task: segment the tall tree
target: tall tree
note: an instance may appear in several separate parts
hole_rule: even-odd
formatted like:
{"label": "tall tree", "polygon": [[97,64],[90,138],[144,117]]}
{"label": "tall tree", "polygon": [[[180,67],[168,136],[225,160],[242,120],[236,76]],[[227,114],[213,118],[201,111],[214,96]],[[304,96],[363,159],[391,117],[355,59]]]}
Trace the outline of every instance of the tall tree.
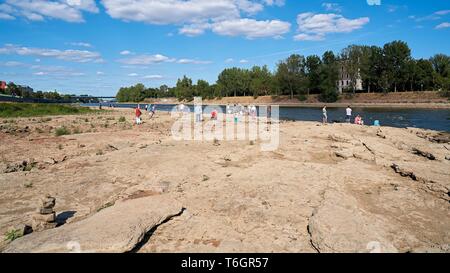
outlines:
{"label": "tall tree", "polygon": [[411,59],[411,51],[406,42],[400,41],[394,41],[384,45],[383,52],[386,66],[386,70],[388,73],[389,84],[394,87],[394,92],[397,92],[398,86],[400,84],[406,82],[405,73],[408,61]]}
{"label": "tall tree", "polygon": [[315,55],[312,55],[307,57],[306,62],[306,71],[308,80],[307,85],[308,83],[308,94],[311,93],[319,93],[320,91],[321,77],[320,73],[322,62],[319,56]]}

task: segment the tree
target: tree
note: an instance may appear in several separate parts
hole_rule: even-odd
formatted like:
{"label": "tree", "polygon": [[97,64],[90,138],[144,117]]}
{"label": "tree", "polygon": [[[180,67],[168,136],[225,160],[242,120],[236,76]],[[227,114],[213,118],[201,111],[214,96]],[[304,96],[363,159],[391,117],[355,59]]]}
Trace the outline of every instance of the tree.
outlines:
{"label": "tree", "polygon": [[320,93],[320,86],[321,82],[320,71],[322,63],[322,62],[319,56],[315,55],[312,55],[307,57],[306,62],[306,70],[308,82],[307,81],[308,90],[308,94],[311,93]]}
{"label": "tree", "polygon": [[276,77],[277,81],[282,93],[286,92],[289,93],[291,99],[293,99],[295,93],[303,94],[307,93],[304,91],[307,89],[306,66],[306,61],[304,56],[293,54],[285,60],[280,62],[277,66]]}
{"label": "tree", "polygon": [[357,80],[361,78],[360,70],[361,68],[361,60],[363,56],[363,46],[352,45],[342,50],[341,55],[341,61],[346,71],[349,76],[353,93],[355,93],[357,86]]}
{"label": "tree", "polygon": [[244,96],[249,93],[250,87],[250,80],[251,82],[250,73],[248,70],[234,67],[233,68],[225,69],[219,74],[218,78],[217,83],[225,96]]}
{"label": "tree", "polygon": [[258,66],[254,66],[250,71],[250,92],[255,98],[259,96],[260,95],[267,95],[271,93],[273,76],[267,67],[267,66],[260,67]]}
{"label": "tree", "polygon": [[384,55],[384,59],[386,66],[387,75],[388,75],[389,84],[394,87],[394,92],[397,92],[398,84],[406,82],[405,76],[406,74],[405,72],[408,61],[411,59],[411,51],[406,42],[398,41],[394,41],[384,45],[383,51]]}
{"label": "tree", "polygon": [[189,78],[185,76],[184,75],[182,79],[178,79],[177,82],[175,89],[175,93],[176,97],[180,100],[186,99],[188,100],[192,100],[193,98],[193,91],[192,79]]}
{"label": "tree", "polygon": [[321,87],[320,85],[321,93],[319,99],[324,102],[335,102],[338,98],[337,88],[338,74],[338,65],[336,57],[332,51],[328,51],[324,53],[322,58],[321,75]]}

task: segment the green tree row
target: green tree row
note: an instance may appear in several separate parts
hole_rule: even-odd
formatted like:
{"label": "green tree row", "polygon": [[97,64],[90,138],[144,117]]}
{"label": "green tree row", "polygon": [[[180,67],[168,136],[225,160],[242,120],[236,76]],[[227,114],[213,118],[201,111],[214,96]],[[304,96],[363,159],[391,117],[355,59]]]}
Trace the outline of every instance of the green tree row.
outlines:
{"label": "green tree row", "polygon": [[[169,88],[164,85],[158,89],[146,88],[141,83],[131,87],[121,88],[117,95],[118,101],[133,101],[137,102],[149,97],[176,97],[181,100],[191,100],[195,96],[201,96],[208,99],[233,96],[255,96],[270,95],[275,96],[286,95],[303,100],[310,94],[319,94],[320,101],[331,102],[338,100],[338,83],[342,74],[347,74],[345,78],[350,80],[349,86],[345,92],[386,92],[409,91],[440,90],[447,93],[450,89],[450,56],[438,54],[428,59],[414,59],[411,55],[411,50],[405,42],[399,41],[394,41],[383,46],[384,47],[373,46],[350,45],[337,54],[327,50],[321,57],[316,55],[305,56],[294,54],[277,63],[275,71],[270,71],[267,66],[255,66],[250,69],[236,68],[226,68],[219,74],[216,83],[211,85],[206,80],[198,80],[196,84],[186,76],[178,80],[175,87]],[[362,90],[357,90],[360,80],[362,84]]]}

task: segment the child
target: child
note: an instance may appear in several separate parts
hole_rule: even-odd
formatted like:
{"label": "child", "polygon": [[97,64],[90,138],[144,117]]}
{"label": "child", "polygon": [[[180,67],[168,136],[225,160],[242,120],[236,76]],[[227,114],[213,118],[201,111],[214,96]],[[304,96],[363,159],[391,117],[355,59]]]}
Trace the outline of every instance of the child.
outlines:
{"label": "child", "polygon": [[142,124],[141,123],[141,117],[142,113],[140,109],[140,105],[138,104],[135,110],[135,115],[136,125]]}

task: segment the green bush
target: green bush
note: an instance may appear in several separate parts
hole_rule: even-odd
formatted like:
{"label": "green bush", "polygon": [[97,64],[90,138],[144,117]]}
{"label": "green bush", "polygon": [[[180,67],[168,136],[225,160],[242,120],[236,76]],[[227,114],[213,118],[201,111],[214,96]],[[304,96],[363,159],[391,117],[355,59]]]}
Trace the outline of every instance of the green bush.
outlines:
{"label": "green bush", "polygon": [[11,229],[5,233],[5,239],[3,240],[11,242],[23,236],[20,231],[19,229]]}
{"label": "green bush", "polygon": [[306,96],[308,95],[303,94],[299,94],[297,97],[298,100],[301,101],[306,101],[308,97]]}
{"label": "green bush", "polygon": [[126,118],[122,116],[121,116],[118,121],[121,122],[125,122],[126,120]]}
{"label": "green bush", "polygon": [[319,96],[319,100],[322,102],[331,103],[336,102],[339,98],[339,97],[338,93],[334,90],[324,90]]}
{"label": "green bush", "polygon": [[63,126],[61,127],[60,127],[55,130],[55,134],[56,136],[69,135],[71,134],[70,130]]}

